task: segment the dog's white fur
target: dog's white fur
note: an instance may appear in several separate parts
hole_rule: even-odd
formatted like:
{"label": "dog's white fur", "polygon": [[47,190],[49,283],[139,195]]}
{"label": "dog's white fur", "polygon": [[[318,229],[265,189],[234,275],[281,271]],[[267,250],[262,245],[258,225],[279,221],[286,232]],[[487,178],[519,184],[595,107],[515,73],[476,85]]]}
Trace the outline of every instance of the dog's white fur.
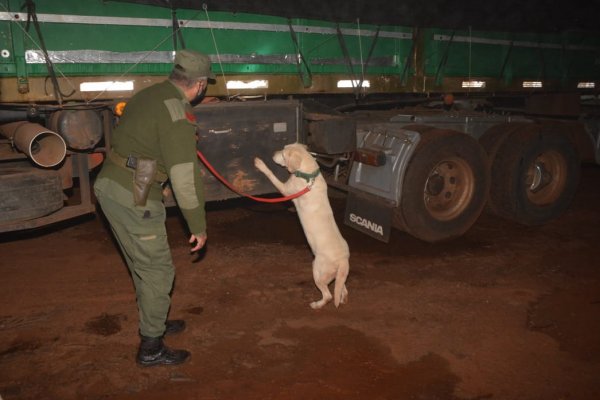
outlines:
{"label": "dog's white fur", "polygon": [[[349,249],[336,224],[327,194],[327,186],[324,177],[320,174],[315,177],[311,190],[293,201],[309,245],[315,257],[313,263],[313,276],[316,285],[322,293],[322,299],[309,304],[314,310],[322,307],[332,299],[328,286],[335,278],[334,295],[334,303],[337,308],[340,303],[347,303],[348,293],[345,284],[349,271]],[[297,177],[292,173],[299,171],[310,175],[320,167],[303,144],[296,143],[287,145],[281,150],[274,153],[273,159],[275,163],[287,168],[291,175],[286,182],[281,182],[264,163],[260,158],[255,158],[254,164],[273,184],[284,196],[295,194],[305,188],[308,183],[304,178]]]}

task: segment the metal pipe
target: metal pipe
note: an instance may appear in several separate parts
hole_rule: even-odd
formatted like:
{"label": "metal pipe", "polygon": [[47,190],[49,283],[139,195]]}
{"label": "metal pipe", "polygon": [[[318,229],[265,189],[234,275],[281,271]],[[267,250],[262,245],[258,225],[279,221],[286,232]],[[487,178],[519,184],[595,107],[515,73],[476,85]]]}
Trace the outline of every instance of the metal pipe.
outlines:
{"label": "metal pipe", "polygon": [[22,121],[26,119],[27,119],[27,111],[23,110],[13,110],[3,109],[1,110],[0,111],[0,124],[12,122],[17,121]]}
{"label": "metal pipe", "polygon": [[56,133],[38,124],[25,121],[19,121],[0,126],[0,134],[10,140],[18,150],[26,154],[38,165],[44,167],[52,167],[57,165],[62,162],[66,155],[66,144],[62,137]]}

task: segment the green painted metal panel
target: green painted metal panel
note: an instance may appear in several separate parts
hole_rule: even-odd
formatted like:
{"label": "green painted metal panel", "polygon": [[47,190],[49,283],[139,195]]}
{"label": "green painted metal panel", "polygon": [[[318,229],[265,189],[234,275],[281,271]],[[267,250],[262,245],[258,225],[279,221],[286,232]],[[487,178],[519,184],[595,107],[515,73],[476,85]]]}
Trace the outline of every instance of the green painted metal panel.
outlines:
{"label": "green painted metal panel", "polygon": [[[15,61],[14,57],[13,40],[9,24],[0,22],[0,74],[7,74],[14,75],[16,71]],[[2,10],[9,9],[9,0],[0,0],[0,11]]]}
{"label": "green painted metal panel", "polygon": [[[80,50],[105,50],[117,52],[131,52],[170,51],[174,50],[170,23],[171,13],[169,9],[122,3],[106,3],[89,0],[84,1],[66,0],[59,2],[48,0],[36,0],[38,14],[131,18],[131,24],[139,23],[138,18],[157,19],[153,23],[167,22],[164,26],[93,25],[41,22],[41,29],[49,51]],[[210,13],[210,21],[216,29],[182,27],[182,35],[187,46],[213,55],[217,54],[247,56],[256,55],[282,57],[279,63],[223,63],[215,70],[227,73],[256,73],[297,74],[295,59],[288,56],[296,54],[296,47],[288,27],[288,20],[283,18],[242,14],[220,13]],[[345,73],[349,70],[336,35],[332,34],[308,33],[300,31],[296,33],[300,50],[304,56],[312,60],[337,59],[337,64],[319,64],[309,65],[313,73]],[[125,71],[143,74],[166,74],[170,70],[170,65],[145,63],[132,68],[133,64],[79,63],[75,64],[63,63],[58,68],[64,74],[113,74]],[[394,39],[379,37],[371,59],[398,56],[408,52],[408,43],[402,46]],[[362,52],[356,35],[343,35],[351,58],[365,62],[373,37],[361,37]],[[276,32],[256,30],[220,29],[219,24],[224,22],[234,24],[251,24],[276,25],[283,28]],[[208,23],[209,19],[203,11],[179,10],[176,16],[183,21]],[[335,30],[335,24],[315,21],[293,20],[292,24]],[[31,26],[23,47],[29,50],[38,49],[39,39]],[[375,73],[395,73],[398,66],[385,67],[371,67],[368,72]],[[28,73],[35,75],[45,74],[45,67],[40,64],[30,64]],[[363,32],[374,32],[377,27],[364,25]],[[344,24],[341,29],[357,29],[356,25]],[[25,23],[11,23],[23,30]],[[6,29],[8,22],[4,21],[1,25]],[[398,30],[397,26],[387,28],[391,30]]]}
{"label": "green painted metal panel", "polygon": [[[508,78],[572,80],[583,79],[600,79],[600,63],[596,62],[600,48],[600,36],[565,34],[538,34],[467,31],[428,30],[425,49],[427,56],[425,64],[426,74],[430,76],[439,75],[446,77],[470,77]],[[439,36],[444,36],[446,40],[439,40]]]}

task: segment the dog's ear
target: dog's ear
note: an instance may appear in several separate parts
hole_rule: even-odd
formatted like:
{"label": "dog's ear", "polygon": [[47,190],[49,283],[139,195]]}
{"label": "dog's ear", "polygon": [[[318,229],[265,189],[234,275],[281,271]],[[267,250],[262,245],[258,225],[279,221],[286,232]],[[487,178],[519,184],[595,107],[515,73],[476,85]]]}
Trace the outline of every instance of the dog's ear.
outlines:
{"label": "dog's ear", "polygon": [[298,151],[294,151],[293,149],[288,149],[286,154],[287,168],[290,173],[293,173],[300,169],[302,158],[301,153],[300,155]]}

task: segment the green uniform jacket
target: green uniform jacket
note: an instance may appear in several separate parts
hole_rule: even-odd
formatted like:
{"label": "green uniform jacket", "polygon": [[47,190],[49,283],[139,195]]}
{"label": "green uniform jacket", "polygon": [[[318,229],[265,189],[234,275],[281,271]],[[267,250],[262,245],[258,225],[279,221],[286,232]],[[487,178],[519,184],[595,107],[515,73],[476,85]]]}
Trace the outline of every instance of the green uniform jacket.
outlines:
{"label": "green uniform jacket", "polygon": [[[191,232],[198,235],[206,232],[206,226],[204,204],[204,189],[196,152],[196,130],[195,119],[190,105],[182,91],[168,80],[140,91],[128,102],[123,115],[112,137],[112,151],[125,158],[131,155],[156,159],[159,171],[168,174],[176,199]],[[109,178],[132,193],[133,170],[119,166],[107,158],[97,179]],[[162,201],[161,185],[154,183],[148,197],[148,201]],[[123,205],[133,207],[133,192],[130,204]]]}

